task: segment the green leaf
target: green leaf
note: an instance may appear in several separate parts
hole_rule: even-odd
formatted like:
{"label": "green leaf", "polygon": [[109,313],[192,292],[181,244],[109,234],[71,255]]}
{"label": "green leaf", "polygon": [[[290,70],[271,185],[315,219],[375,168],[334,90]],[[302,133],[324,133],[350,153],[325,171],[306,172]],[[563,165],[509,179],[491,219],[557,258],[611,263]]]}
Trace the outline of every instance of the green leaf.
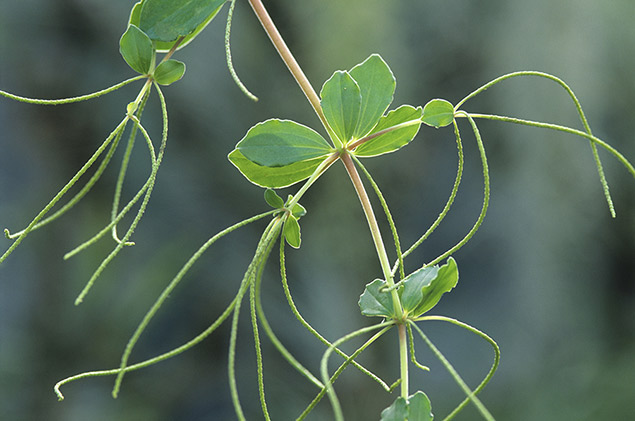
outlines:
{"label": "green leaf", "polygon": [[439,268],[436,264],[435,266],[421,268],[406,277],[403,282],[403,289],[401,293],[401,299],[404,310],[409,313],[416,309],[420,305],[423,298],[423,288],[429,286],[433,280],[437,279]]}
{"label": "green leaf", "polygon": [[408,421],[432,421],[434,417],[431,411],[431,404],[429,398],[422,391],[418,391],[409,397],[408,402],[408,406],[409,412]]}
{"label": "green leaf", "polygon": [[390,111],[386,116],[382,117],[370,135],[409,121],[417,120],[416,124],[396,129],[380,135],[362,144],[354,150],[354,154],[359,157],[370,157],[377,156],[393,152],[408,144],[415,137],[419,130],[421,121],[422,111],[421,107],[414,108],[408,105],[403,105],[397,109]]}
{"label": "green leaf", "polygon": [[220,8],[227,0],[143,0],[139,17],[139,27],[153,40],[167,42],[174,41],[183,36],[195,35],[202,30],[216,14]]}
{"label": "green leaf", "polygon": [[181,79],[185,72],[186,67],[184,63],[173,59],[169,59],[159,64],[155,70],[153,76],[156,82],[162,85],[169,85]]}
{"label": "green leaf", "polygon": [[264,196],[265,200],[269,205],[275,209],[280,209],[284,207],[284,202],[282,198],[273,190],[269,188],[265,190]]}
{"label": "green leaf", "polygon": [[[218,13],[222,7],[224,3],[215,10],[191,33],[184,38],[179,44],[176,50],[179,50],[188,44],[204,29]],[[142,4],[145,2],[140,0],[133,8],[130,16],[129,23],[138,26],[140,25]],[[176,41],[167,42],[161,41],[155,41],[154,46],[158,52],[168,52],[175,45]]]}
{"label": "green leaf", "polygon": [[364,292],[360,297],[359,302],[361,313],[366,316],[393,317],[395,314],[392,297],[390,292],[381,291],[386,286],[386,282],[380,279],[376,279],[367,285]]}
{"label": "green leaf", "polygon": [[286,120],[271,119],[253,126],[235,147],[247,158],[258,165],[270,167],[279,167],[327,155],[332,149],[323,137],[313,130],[307,127],[292,121]]}
{"label": "green leaf", "polygon": [[357,83],[359,87],[361,96],[361,103],[359,119],[353,137],[358,139],[363,137],[369,133],[377,123],[392,102],[396,84],[396,81],[392,72],[383,59],[378,54],[373,54],[362,63],[350,70],[349,74]]}
{"label": "green leaf", "polygon": [[320,93],[321,99],[321,104],[327,121],[339,139],[344,143],[352,138],[359,120],[361,104],[361,97],[360,88],[348,72],[342,71],[336,71],[329,80],[325,82]]}
{"label": "green leaf", "polygon": [[385,409],[381,413],[381,421],[408,421],[408,405],[406,401],[403,397],[398,397],[393,403],[392,405]]}
{"label": "green leaf", "polygon": [[283,230],[284,235],[287,242],[290,246],[297,249],[300,248],[301,242],[301,238],[300,227],[298,221],[295,216],[289,215],[285,221],[284,225]]}
{"label": "green leaf", "polygon": [[458,269],[454,259],[450,257],[445,265],[441,266],[427,267],[417,270],[404,279],[404,286],[401,294],[401,298],[404,308],[410,317],[418,317],[433,308],[439,301],[444,293],[451,291],[458,284]]}
{"label": "green leaf", "polygon": [[251,182],[261,187],[278,188],[288,187],[311,176],[311,175],[320,164],[324,158],[317,158],[312,160],[304,161],[280,167],[267,167],[256,164],[245,157],[239,150],[236,149],[227,156],[231,163]]}
{"label": "green leaf", "polygon": [[298,203],[296,203],[291,211],[292,215],[298,219],[305,215],[306,215],[307,212],[305,207]]}
{"label": "green leaf", "polygon": [[397,398],[390,407],[383,410],[381,414],[381,421],[433,421],[433,415],[431,412],[431,405],[427,396],[423,392],[419,391],[410,396],[407,400],[402,397]]}
{"label": "green leaf", "polygon": [[151,68],[154,54],[152,42],[148,36],[136,26],[130,25],[120,39],[120,53],[128,65],[134,70],[142,74],[148,74]]}
{"label": "green leaf", "polygon": [[422,119],[423,123],[436,128],[444,127],[451,124],[454,120],[454,106],[449,102],[442,99],[433,99],[424,106]]}

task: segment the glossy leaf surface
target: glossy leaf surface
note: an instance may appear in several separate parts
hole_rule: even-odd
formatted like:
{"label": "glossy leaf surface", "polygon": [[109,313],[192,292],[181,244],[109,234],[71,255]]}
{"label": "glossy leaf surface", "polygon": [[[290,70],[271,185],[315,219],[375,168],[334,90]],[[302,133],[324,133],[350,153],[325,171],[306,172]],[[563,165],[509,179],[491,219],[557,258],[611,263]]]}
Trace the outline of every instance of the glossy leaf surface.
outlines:
{"label": "glossy leaf surface", "polygon": [[253,126],[242,140],[237,144],[236,149],[240,151],[242,155],[256,164],[268,167],[281,167],[327,155],[332,149],[323,137],[310,128],[288,120],[271,119]]}
{"label": "glossy leaf surface", "polygon": [[376,137],[364,143],[355,149],[354,154],[359,157],[368,157],[377,156],[393,152],[408,144],[415,137],[419,130],[421,124],[420,120],[422,115],[422,111],[421,107],[414,108],[408,105],[403,105],[397,109],[389,112],[386,116],[382,117],[371,133],[377,133],[381,131],[410,121],[417,120],[415,124],[405,127],[399,128]]}
{"label": "glossy leaf surface", "polygon": [[424,106],[422,119],[423,123],[436,128],[444,127],[451,124],[454,119],[454,109],[451,103],[442,99],[433,99]]}
{"label": "glossy leaf surface", "polygon": [[148,36],[136,26],[130,25],[126,31],[122,36],[120,40],[120,52],[125,61],[132,69],[141,74],[147,74],[150,70],[154,53],[152,42]]}
{"label": "glossy leaf surface", "polygon": [[361,104],[358,122],[353,135],[354,138],[362,138],[372,130],[392,102],[396,84],[396,81],[392,72],[383,59],[378,54],[373,54],[362,63],[350,70],[349,74],[355,81],[360,89],[361,99]]}
{"label": "glossy leaf surface", "polygon": [[162,85],[169,85],[181,79],[185,72],[186,67],[184,63],[173,59],[170,59],[166,61],[161,63],[157,67],[154,72],[154,78],[156,82]]}
{"label": "glossy leaf surface", "polygon": [[445,265],[441,266],[427,267],[417,270],[405,278],[403,282],[404,287],[401,294],[401,298],[404,309],[410,317],[417,317],[433,308],[439,301],[443,294],[452,290],[458,282],[458,269],[454,259],[450,257]]}
{"label": "glossy leaf surface", "polygon": [[[219,8],[228,0],[142,0],[141,9],[138,13],[139,23],[139,28],[145,32],[154,41],[172,42],[183,36],[187,36],[201,30],[215,15]],[[134,10],[131,18],[136,16]]]}
{"label": "glossy leaf surface", "polygon": [[284,235],[287,242],[291,247],[298,249],[301,244],[301,238],[300,227],[297,219],[294,215],[289,215],[285,221],[284,225],[283,230]]}
{"label": "glossy leaf surface", "polygon": [[394,316],[394,308],[391,294],[381,290],[386,286],[386,282],[380,279],[376,279],[367,285],[364,292],[360,297],[359,302],[361,313],[366,316],[373,316],[386,317],[390,318]]}
{"label": "glossy leaf surface", "polygon": [[320,93],[321,99],[321,104],[326,118],[329,124],[339,139],[344,143],[351,139],[356,129],[360,114],[361,102],[361,97],[360,88],[348,72],[342,71],[336,71],[329,80],[326,81]]}
{"label": "glossy leaf surface", "polygon": [[277,188],[287,187],[310,177],[311,175],[323,160],[323,158],[319,158],[300,162],[280,167],[267,167],[256,164],[245,157],[239,150],[236,149],[227,156],[230,161],[248,180],[257,185],[262,187]]}

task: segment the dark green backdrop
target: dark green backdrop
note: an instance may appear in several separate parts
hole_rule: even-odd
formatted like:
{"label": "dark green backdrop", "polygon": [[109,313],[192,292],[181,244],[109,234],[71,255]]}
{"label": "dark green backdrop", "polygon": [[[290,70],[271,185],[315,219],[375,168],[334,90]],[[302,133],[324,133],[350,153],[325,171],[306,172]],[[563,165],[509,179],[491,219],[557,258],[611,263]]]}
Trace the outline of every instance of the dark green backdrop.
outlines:
{"label": "dark green backdrop", "polygon": [[[134,236],[137,246],[128,250],[105,272],[82,306],[73,307],[74,298],[112,243],[107,240],[72,260],[62,261],[63,254],[107,223],[116,167],[70,215],[32,235],[0,269],[0,420],[233,420],[226,377],[228,330],[225,326],[198,347],[170,361],[127,376],[119,399],[111,399],[112,378],[87,379],[65,387],[66,402],[58,403],[51,388],[57,380],[81,371],[116,367],[126,341],[153,300],[186,259],[203,241],[224,227],[266,209],[261,190],[247,182],[225,157],[252,124],[271,117],[289,118],[318,128],[318,121],[244,1],[237,2],[232,46],[237,71],[261,101],[253,104],[234,85],[226,68],[223,46],[225,10],[195,42],[175,56],[187,63],[186,78],[165,90],[171,119],[168,150],[148,212]],[[493,192],[490,213],[476,237],[456,255],[461,275],[458,287],[433,310],[479,327],[497,340],[503,352],[500,370],[481,397],[498,420],[624,420],[634,418],[635,350],[635,181],[603,152],[618,215],[611,221],[587,143],[567,135],[485,122],[481,126],[490,159]],[[424,104],[436,96],[455,102],[486,81],[512,70],[541,70],[558,75],[570,84],[584,105],[594,132],[635,160],[635,3],[631,0],[490,0],[397,0],[278,0],[265,3],[317,90],[335,69],[348,69],[375,51],[385,57],[397,79],[396,103]],[[96,91],[133,75],[117,52],[132,1],[74,0],[0,0],[0,89],[28,96],[56,98]],[[138,86],[87,103],[46,108],[0,99],[0,225],[15,229],[23,227],[80,166],[122,117]],[[287,255],[291,287],[305,317],[331,340],[370,322],[359,314],[357,299],[366,283],[381,275],[363,216],[344,170],[338,164],[314,186],[303,201],[309,212],[302,220],[303,246]],[[132,354],[135,362],[179,345],[205,328],[232,298],[264,223],[236,233],[206,255],[171,298]],[[432,223],[449,194],[457,162],[452,131],[424,127],[412,145],[397,153],[367,162],[389,201],[404,243],[409,245]],[[543,80],[507,81],[468,105],[467,109],[577,125],[575,110],[563,91]],[[407,264],[411,270],[450,247],[464,235],[479,214],[482,184],[476,147],[465,126],[466,159],[465,180],[448,220]],[[266,383],[274,420],[294,419],[316,392],[265,344]],[[282,341],[314,370],[324,348],[300,328],[285,305],[274,259],[264,282],[266,310]],[[473,387],[491,365],[491,352],[484,343],[449,325],[430,324],[423,327]],[[352,369],[336,385],[349,420],[373,420],[395,398]],[[421,343],[420,359],[431,366],[432,372],[412,374],[412,388],[422,388],[430,397],[439,420],[462,399],[461,391]],[[239,386],[249,419],[260,419],[249,322],[245,313],[239,341]],[[387,378],[397,378],[397,338],[390,335],[362,358]],[[147,159],[139,148],[131,170],[128,194],[145,179]],[[160,125],[157,103],[151,103],[145,115],[149,129],[157,138]],[[330,406],[325,401],[310,419],[331,420]],[[479,414],[470,407],[457,420],[477,420]]]}

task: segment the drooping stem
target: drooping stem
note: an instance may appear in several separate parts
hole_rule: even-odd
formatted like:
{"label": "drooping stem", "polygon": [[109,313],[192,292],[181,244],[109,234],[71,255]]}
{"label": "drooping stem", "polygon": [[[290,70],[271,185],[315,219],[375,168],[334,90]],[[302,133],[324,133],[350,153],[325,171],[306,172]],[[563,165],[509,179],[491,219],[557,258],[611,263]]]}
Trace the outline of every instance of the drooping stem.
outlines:
{"label": "drooping stem", "polygon": [[[374,212],[368,196],[358,172],[349,154],[343,153],[340,158],[344,165],[353,184],[358,196],[368,223],[383,273],[388,287],[393,287],[394,283],[393,276],[387,254]],[[397,319],[402,319],[403,312],[397,291],[392,288],[391,293],[392,297]]]}
{"label": "drooping stem", "polygon": [[[395,318],[398,321],[403,319],[403,311],[397,290],[394,286],[393,276],[388,258],[376,218],[369,199],[357,170],[349,154],[343,153],[340,158],[344,164],[357,193],[363,208],[371,233],[380,262],[385,279],[390,291],[395,311]],[[405,400],[408,396],[408,365],[407,338],[404,324],[399,323],[399,345],[401,390],[401,394]]]}
{"label": "drooping stem", "polygon": [[327,122],[322,109],[319,97],[289,49],[264,6],[261,0],[249,0],[250,5],[261,23],[265,31],[284,62],[300,87],[332,139],[337,139]]}

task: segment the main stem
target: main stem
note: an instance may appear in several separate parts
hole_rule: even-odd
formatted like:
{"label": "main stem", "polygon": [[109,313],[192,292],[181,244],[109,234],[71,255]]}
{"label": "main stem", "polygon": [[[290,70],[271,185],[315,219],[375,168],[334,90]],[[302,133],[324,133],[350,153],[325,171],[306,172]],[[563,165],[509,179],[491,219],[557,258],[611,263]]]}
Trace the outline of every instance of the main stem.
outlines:
{"label": "main stem", "polygon": [[[248,0],[251,6],[271,41],[308,100],[337,147],[343,146],[340,140],[335,136],[326,119],[322,109],[320,99],[284,41],[264,6],[261,0]],[[344,164],[357,193],[366,217],[384,276],[388,287],[394,287],[394,282],[390,265],[379,227],[368,196],[355,166],[348,152],[344,149],[339,157]],[[395,312],[395,321],[399,328],[401,395],[405,400],[408,396],[408,371],[407,348],[407,337],[403,319],[404,315],[397,289],[391,288],[391,295]]]}
{"label": "main stem", "polygon": [[292,54],[264,6],[261,0],[248,0],[251,6],[271,41],[308,100],[332,139],[338,139],[334,135],[326,119],[322,109],[319,97],[306,76]]}
{"label": "main stem", "polygon": [[[340,157],[354,186],[360,201],[370,229],[382,270],[384,276],[388,287],[394,287],[394,282],[387,254],[384,245],[380,230],[369,199],[358,172],[349,154],[344,151]],[[401,319],[403,315],[399,298],[396,289],[392,289],[391,293],[397,318]]]}

